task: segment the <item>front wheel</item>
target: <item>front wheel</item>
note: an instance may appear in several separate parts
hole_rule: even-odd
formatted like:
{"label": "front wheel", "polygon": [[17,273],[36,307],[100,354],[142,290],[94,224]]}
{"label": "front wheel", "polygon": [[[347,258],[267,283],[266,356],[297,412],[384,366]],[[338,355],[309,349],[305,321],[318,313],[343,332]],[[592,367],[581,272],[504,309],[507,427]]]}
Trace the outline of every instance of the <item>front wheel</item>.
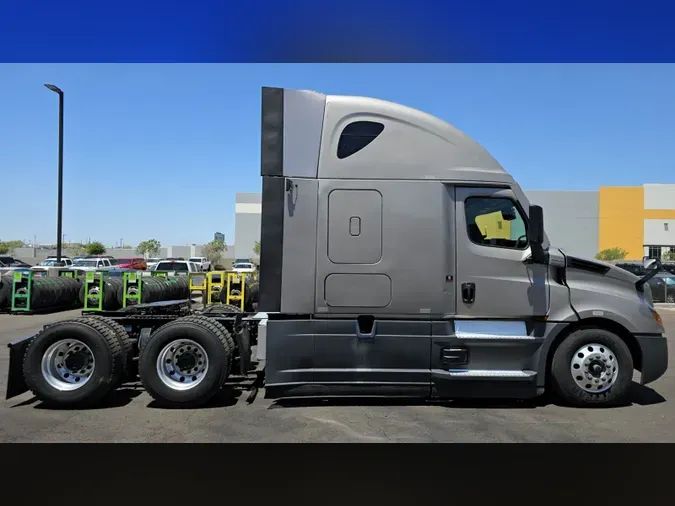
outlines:
{"label": "front wheel", "polygon": [[621,338],[611,332],[600,329],[580,329],[570,334],[555,351],[551,371],[552,386],[556,394],[569,404],[579,407],[606,407],[619,404],[626,400],[632,382],[633,370],[633,361],[629,348]]}

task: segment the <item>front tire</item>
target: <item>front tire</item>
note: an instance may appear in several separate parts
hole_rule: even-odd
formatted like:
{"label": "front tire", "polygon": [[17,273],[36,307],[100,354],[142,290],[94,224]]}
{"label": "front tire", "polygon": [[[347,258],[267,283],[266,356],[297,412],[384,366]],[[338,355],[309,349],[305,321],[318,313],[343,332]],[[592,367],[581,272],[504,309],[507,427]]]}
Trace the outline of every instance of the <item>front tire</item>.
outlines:
{"label": "front tire", "polygon": [[551,371],[551,381],[554,392],[564,401],[576,407],[607,407],[620,404],[626,401],[632,381],[634,364],[629,348],[623,340],[614,333],[601,329],[588,328],[575,331],[566,337],[554,353]]}

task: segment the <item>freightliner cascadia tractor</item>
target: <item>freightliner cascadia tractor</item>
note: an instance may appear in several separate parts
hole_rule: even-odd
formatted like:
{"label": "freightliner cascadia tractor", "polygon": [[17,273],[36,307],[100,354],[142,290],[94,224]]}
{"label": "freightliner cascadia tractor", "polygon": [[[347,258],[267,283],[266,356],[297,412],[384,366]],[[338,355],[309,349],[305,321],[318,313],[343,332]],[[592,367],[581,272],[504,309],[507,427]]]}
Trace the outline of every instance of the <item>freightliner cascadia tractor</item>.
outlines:
{"label": "freightliner cascadia tractor", "polygon": [[518,184],[484,148],[446,122],[415,109],[376,99],[275,88],[262,88],[261,174],[263,179],[259,302],[255,312],[240,313],[232,306],[196,308],[185,301],[137,305],[129,309],[57,323],[35,335],[11,344],[8,398],[30,390],[43,401],[61,406],[94,403],[123,382],[138,379],[157,402],[186,408],[204,404],[222,389],[230,374],[250,374],[256,369],[255,388],[263,386],[267,398],[346,396],[390,396],[441,399],[476,397],[526,399],[549,392],[575,406],[608,406],[625,401],[635,369],[644,385],[664,375],[668,362],[666,335],[646,282],[661,268],[656,261],[642,278],[612,265],[572,256],[548,243],[541,207],[531,205]]}

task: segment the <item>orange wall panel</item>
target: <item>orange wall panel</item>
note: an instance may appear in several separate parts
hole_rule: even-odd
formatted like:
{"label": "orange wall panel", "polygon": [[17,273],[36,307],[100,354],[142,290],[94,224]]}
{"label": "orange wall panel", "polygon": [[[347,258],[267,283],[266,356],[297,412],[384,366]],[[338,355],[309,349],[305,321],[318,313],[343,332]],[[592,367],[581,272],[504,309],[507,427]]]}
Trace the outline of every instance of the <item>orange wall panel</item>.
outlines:
{"label": "orange wall panel", "polygon": [[628,252],[627,259],[641,259],[643,255],[643,242],[645,211],[644,206],[644,192],[642,187],[600,187],[599,192],[599,250],[617,247],[623,248]]}

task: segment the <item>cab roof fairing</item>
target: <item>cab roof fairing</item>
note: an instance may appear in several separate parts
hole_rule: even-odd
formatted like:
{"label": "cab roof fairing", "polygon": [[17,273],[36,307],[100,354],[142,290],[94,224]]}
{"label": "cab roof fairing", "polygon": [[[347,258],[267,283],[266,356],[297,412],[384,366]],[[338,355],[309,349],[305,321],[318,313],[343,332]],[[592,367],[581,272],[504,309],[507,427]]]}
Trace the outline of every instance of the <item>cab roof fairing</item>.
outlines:
{"label": "cab roof fairing", "polygon": [[[515,182],[509,173],[480,145],[463,132],[446,122],[432,115],[404,105],[373,98],[355,96],[325,95],[314,91],[273,88],[263,88],[263,138],[261,168],[262,175],[290,177],[346,179],[433,180],[500,183],[511,185]],[[352,156],[342,159],[336,158],[337,146],[341,132],[351,121],[378,121],[385,125],[384,131],[370,144]]]}

